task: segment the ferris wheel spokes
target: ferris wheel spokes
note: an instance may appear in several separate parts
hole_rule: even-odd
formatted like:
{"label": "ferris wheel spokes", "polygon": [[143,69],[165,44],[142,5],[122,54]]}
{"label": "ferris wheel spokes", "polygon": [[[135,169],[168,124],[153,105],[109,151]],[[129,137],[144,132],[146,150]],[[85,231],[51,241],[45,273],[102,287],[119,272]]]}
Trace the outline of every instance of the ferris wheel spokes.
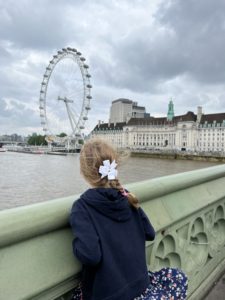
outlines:
{"label": "ferris wheel spokes", "polygon": [[[92,98],[91,91],[92,86],[90,82],[91,76],[88,71],[89,66],[85,62],[85,58],[81,56],[81,53],[74,48],[66,47],[56,53],[50,61],[45,71],[41,85],[39,104],[41,123],[47,137],[49,136],[58,143],[60,139],[57,134],[64,128],[65,128],[68,140],[74,140],[78,141],[79,137],[83,137],[81,133],[88,118],[87,116],[91,108],[90,103]],[[58,98],[58,102],[64,102],[66,110],[61,108],[61,104],[57,106],[56,102],[52,100]],[[62,115],[67,123],[62,123]],[[60,95],[67,95],[66,97],[58,96]],[[66,141],[65,137],[61,142]],[[61,123],[63,127],[59,126]]]}
{"label": "ferris wheel spokes", "polygon": [[70,108],[68,103],[73,103],[74,101],[70,99],[69,99],[66,97],[62,97],[58,96],[58,100],[60,101],[60,100],[64,102],[66,107],[67,112],[70,123],[72,130],[74,136],[76,132],[77,123],[75,118]]}

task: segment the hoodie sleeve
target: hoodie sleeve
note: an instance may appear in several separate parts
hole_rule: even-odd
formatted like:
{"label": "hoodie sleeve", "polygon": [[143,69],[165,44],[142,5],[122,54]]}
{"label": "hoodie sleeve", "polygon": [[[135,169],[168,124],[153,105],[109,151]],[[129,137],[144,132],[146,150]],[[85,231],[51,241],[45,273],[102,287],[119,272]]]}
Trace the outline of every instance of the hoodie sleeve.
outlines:
{"label": "hoodie sleeve", "polygon": [[155,237],[155,231],[153,227],[150,222],[150,221],[145,213],[141,207],[138,208],[138,209],[140,213],[141,218],[145,233],[145,237],[147,241],[153,241]]}
{"label": "hoodie sleeve", "polygon": [[93,266],[98,264],[101,260],[102,255],[101,251],[99,238],[87,212],[85,208],[78,203],[79,199],[73,207],[69,219],[72,230],[75,237],[73,241],[73,252],[74,254],[82,264],[87,265]]}

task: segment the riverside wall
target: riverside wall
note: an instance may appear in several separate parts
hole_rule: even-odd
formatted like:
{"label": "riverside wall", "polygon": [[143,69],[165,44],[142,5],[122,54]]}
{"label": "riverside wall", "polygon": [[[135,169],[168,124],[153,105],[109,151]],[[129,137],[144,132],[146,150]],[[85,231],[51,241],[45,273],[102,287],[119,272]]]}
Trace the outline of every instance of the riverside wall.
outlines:
{"label": "riverside wall", "polygon": [[225,157],[213,155],[199,155],[184,153],[177,153],[151,152],[131,151],[130,154],[131,157],[138,157],[151,158],[170,159],[189,160],[201,161],[214,162],[225,162]]}

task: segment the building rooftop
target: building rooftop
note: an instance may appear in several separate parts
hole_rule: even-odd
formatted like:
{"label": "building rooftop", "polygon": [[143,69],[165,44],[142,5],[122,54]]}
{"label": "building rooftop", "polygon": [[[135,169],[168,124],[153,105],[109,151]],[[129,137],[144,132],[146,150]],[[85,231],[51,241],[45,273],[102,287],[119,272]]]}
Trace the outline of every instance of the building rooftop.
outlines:
{"label": "building rooftop", "polygon": [[146,107],[142,106],[133,105],[133,109],[135,109],[139,110],[137,109],[141,110],[145,110],[145,108]]}
{"label": "building rooftop", "polygon": [[189,111],[184,115],[175,116],[172,121],[167,120],[167,117],[158,117],[140,118],[131,118],[128,123],[127,125],[129,126],[138,125],[154,125],[175,124],[179,122],[186,121],[196,121],[197,117],[193,112]]}
{"label": "building rooftop", "polygon": [[[174,125],[180,122],[185,121],[183,122],[189,121],[196,122],[197,120],[197,116],[194,112],[190,111],[183,115],[174,116],[174,117],[171,121],[167,120],[167,117],[151,117],[153,116],[142,118],[132,118],[127,122],[129,123],[124,122],[112,123],[105,123],[98,125],[95,126],[94,130],[109,130],[107,129],[114,130],[121,130],[125,126],[133,126],[138,125],[142,126],[147,125]],[[217,123],[223,123],[224,120],[225,122],[225,113],[218,113],[214,114],[202,114],[201,120],[200,123],[203,124],[206,122],[209,123],[213,123],[214,121]],[[124,99],[124,101],[129,101],[133,102],[130,100]],[[122,99],[117,99],[119,100],[115,100],[115,101],[119,101]]]}
{"label": "building rooftop", "polygon": [[202,115],[200,123],[203,124],[206,122],[209,123],[213,123],[215,120],[217,124],[218,123],[223,123],[223,122],[225,119],[225,113],[217,113],[215,114],[204,114]]}
{"label": "building rooftop", "polygon": [[170,125],[174,125],[179,122],[186,121],[196,121],[197,117],[193,112],[189,111],[185,115],[175,116],[172,121],[167,120],[167,117],[154,117],[136,118],[132,118],[127,122],[129,123],[124,122],[112,123],[103,123],[95,126],[94,131],[97,130],[122,130],[124,126],[129,126],[142,125],[140,126],[149,125],[164,125],[168,124]]}
{"label": "building rooftop", "polygon": [[95,126],[94,130],[93,128],[94,131],[103,130],[122,130],[123,128],[126,124],[126,122],[119,122],[117,123],[103,123]]}
{"label": "building rooftop", "polygon": [[124,103],[131,104],[134,102],[131,100],[123,98],[118,98],[120,99],[117,99],[111,102],[114,103],[121,102]]}

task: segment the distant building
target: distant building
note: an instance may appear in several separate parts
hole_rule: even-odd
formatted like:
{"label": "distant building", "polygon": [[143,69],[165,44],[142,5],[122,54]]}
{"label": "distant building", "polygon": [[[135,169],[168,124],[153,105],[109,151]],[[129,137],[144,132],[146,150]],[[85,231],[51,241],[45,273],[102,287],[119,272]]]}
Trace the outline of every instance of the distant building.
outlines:
{"label": "distant building", "polygon": [[131,118],[142,118],[149,117],[150,115],[146,113],[145,107],[139,106],[138,106],[137,102],[132,101],[132,100],[121,98],[113,101],[110,110],[109,124],[110,123],[126,122]]}
{"label": "distant building", "polygon": [[14,134],[8,135],[7,134],[0,136],[0,141],[9,142],[24,142],[25,139],[26,138],[15,133]]}
{"label": "distant building", "polygon": [[196,115],[194,112],[189,111],[185,114],[176,116],[174,114],[174,106],[172,100],[171,100],[168,107],[167,117],[154,117],[150,116],[146,117],[132,117],[122,122],[99,123],[92,132],[92,136],[97,136],[107,140],[119,148],[146,149],[174,150],[193,151],[216,152],[225,151],[225,143],[224,139],[225,129],[225,113],[211,114],[202,114],[202,107],[198,107]]}

